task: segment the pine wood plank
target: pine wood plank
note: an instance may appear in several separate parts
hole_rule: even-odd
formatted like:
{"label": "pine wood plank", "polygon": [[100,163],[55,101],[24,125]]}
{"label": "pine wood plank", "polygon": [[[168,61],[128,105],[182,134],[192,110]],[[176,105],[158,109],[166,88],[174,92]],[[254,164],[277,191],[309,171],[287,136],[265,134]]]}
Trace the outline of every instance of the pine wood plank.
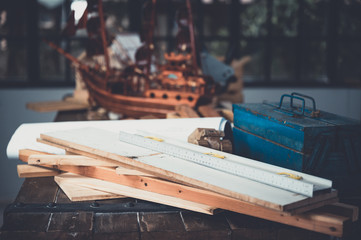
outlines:
{"label": "pine wood plank", "polygon": [[349,217],[353,223],[359,219],[359,208],[355,206],[338,202],[332,204],[324,206],[322,209],[325,211],[326,211],[339,215],[347,217]]}
{"label": "pine wood plank", "polygon": [[217,109],[216,111],[212,105],[202,105],[204,106],[199,106],[198,108],[198,112],[200,112],[200,114],[204,117],[218,117],[222,116],[218,113]]}
{"label": "pine wood plank", "polygon": [[53,155],[35,154],[28,157],[28,164],[37,165],[64,165],[85,166],[98,166],[115,167],[119,166],[119,162],[110,160],[100,159],[96,159],[79,155]]}
{"label": "pine wood plank", "polygon": [[[222,209],[228,210],[260,218],[286,224],[326,234],[339,237],[343,236],[345,226],[350,220],[351,216],[358,215],[357,207],[345,204],[346,211],[350,211],[347,215],[343,214],[339,214],[341,206],[330,205],[323,208],[312,210],[301,214],[291,215],[286,212],[281,212],[255,205],[247,202],[241,201],[212,192],[158,179],[148,177],[117,175],[114,169],[102,167],[90,167],[60,166],[61,170],[70,172],[115,183],[123,184],[132,187],[152,191],[177,197],[187,200],[195,201]],[[27,162],[27,157],[32,154],[31,150],[22,150],[18,153],[21,157],[20,160]]]}
{"label": "pine wood plank", "polygon": [[[207,189],[234,198],[277,210],[290,211],[294,208],[298,208],[304,203],[308,202],[307,197],[300,195],[296,195],[290,192],[263,184],[246,179],[241,178],[182,160],[125,143],[119,141],[116,133],[95,129],[88,128],[69,131],[62,131],[53,133],[41,134],[41,138],[43,142],[50,142],[50,144],[57,144],[62,148],[66,150],[70,148],[75,149],[90,157],[96,156],[97,158],[102,157],[118,161],[125,167],[130,166],[135,169],[144,172],[150,173],[158,177],[185,184]],[[218,182],[214,184],[215,178]]]}
{"label": "pine wood plank", "polygon": [[169,119],[178,119],[182,117],[176,112],[169,112],[168,114],[167,112],[166,118]]}
{"label": "pine wood plank", "polygon": [[58,170],[51,169],[39,166],[34,166],[23,164],[19,164],[21,165],[17,165],[17,169],[18,175],[20,178],[24,178],[41,177],[55,176],[60,174],[61,172]]}
{"label": "pine wood plank", "polygon": [[232,110],[226,109],[221,109],[220,111],[220,115],[229,121],[233,123],[234,121],[234,115]]}
{"label": "pine wood plank", "polygon": [[26,104],[26,108],[34,111],[41,112],[63,111],[72,110],[79,110],[86,109],[90,106],[88,104],[80,103],[81,102],[65,101],[46,101],[44,102],[30,102]]}
{"label": "pine wood plank", "polygon": [[[122,179],[117,178],[108,168],[96,168],[95,170],[91,168],[78,168],[67,166],[62,167],[58,166],[58,169],[83,175],[97,178],[109,181],[115,181],[118,183],[122,183],[126,182],[130,186],[138,188],[143,188],[143,179],[130,179],[130,177],[127,179],[122,178]],[[300,213],[307,210],[318,207],[337,201],[337,191],[332,191],[332,192],[311,198],[306,198],[298,203],[299,204],[294,204],[294,208],[287,213],[283,211],[283,214],[287,214]],[[152,188],[146,188],[151,191],[155,191],[164,190],[161,194],[168,194],[179,197],[192,200],[199,197],[197,188],[191,188],[196,190],[196,192],[187,196],[181,196],[174,188],[174,185],[166,185],[170,182],[166,181],[154,184],[154,178],[147,178],[147,182],[152,182]],[[67,147],[66,149],[72,152],[76,152],[78,154],[84,154],[88,156],[92,157],[92,153],[84,152]],[[57,147],[62,147],[56,144],[51,143],[52,146]],[[225,209],[238,212],[239,210],[224,208]],[[175,186],[176,190],[179,188],[179,184]],[[209,196],[206,196],[205,199],[209,199]],[[42,142],[47,143],[43,139]],[[185,191],[186,194],[190,191]],[[224,199],[220,199],[222,200],[217,201],[224,201]],[[182,189],[181,192],[185,192]],[[30,155],[32,154],[28,152]]]}
{"label": "pine wood plank", "polygon": [[55,155],[50,153],[29,149],[20,149],[19,152],[19,159],[24,162],[28,162],[28,160],[31,154],[32,155],[38,154],[47,155]]}
{"label": "pine wood plank", "polygon": [[176,112],[178,113],[181,118],[198,118],[200,117],[198,113],[191,107],[188,105],[177,105],[175,108]]}
{"label": "pine wood plank", "polygon": [[194,211],[212,215],[215,209],[214,207],[208,206],[204,204],[197,203],[173,197],[152,192],[134,188],[97,179],[93,178],[86,177],[78,175],[66,173],[55,177],[57,183],[68,183],[70,184],[75,182],[76,185],[97,190],[126,196],[149,201],[163,204],[181,208]]}
{"label": "pine wood plank", "polygon": [[141,176],[154,177],[153,175],[149,174],[136,170],[130,169],[123,167],[117,167],[116,170],[116,174],[121,175],[134,175]]}
{"label": "pine wood plank", "polygon": [[[64,181],[58,180],[62,178],[63,178],[64,174],[62,174],[61,174],[54,177],[55,182],[56,182],[66,195],[71,201],[80,201],[101,200],[110,199],[121,198],[125,198],[126,196],[121,195],[94,189],[79,185],[79,179],[81,182],[81,179],[85,177],[81,177],[78,175],[73,175],[77,177],[70,178],[72,177],[67,178],[67,181],[62,182]],[[68,173],[64,173],[66,174],[70,174]]]}

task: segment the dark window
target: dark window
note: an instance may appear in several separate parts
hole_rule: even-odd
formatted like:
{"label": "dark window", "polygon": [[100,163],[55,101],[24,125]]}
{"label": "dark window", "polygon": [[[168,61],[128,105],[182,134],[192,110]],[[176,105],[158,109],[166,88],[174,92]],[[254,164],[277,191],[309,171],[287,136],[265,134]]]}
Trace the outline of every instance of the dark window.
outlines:
{"label": "dark window", "polygon": [[[345,0],[230,0],[192,0],[193,16],[197,36],[198,50],[205,50],[229,64],[233,59],[249,56],[252,60],[244,66],[243,76],[245,85],[250,86],[361,86],[361,1]],[[0,87],[15,86],[73,86],[75,75],[73,69],[68,61],[41,41],[44,38],[54,42],[73,55],[78,56],[83,53],[86,40],[85,32],[79,33],[73,37],[64,37],[61,33],[72,8],[81,1],[69,0],[13,0],[11,1],[0,1]],[[107,19],[107,27],[110,34],[114,35],[120,32],[140,32],[143,0],[104,0],[103,4]],[[180,0],[157,0],[156,28],[154,34],[156,57],[160,63],[163,59],[163,54],[174,49],[177,29],[174,19]]]}

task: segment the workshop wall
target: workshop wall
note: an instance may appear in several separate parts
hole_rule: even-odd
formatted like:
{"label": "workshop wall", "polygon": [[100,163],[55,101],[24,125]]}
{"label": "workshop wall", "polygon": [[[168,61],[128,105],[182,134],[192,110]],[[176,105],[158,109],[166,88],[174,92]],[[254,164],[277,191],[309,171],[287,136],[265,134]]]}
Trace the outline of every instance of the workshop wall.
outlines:
{"label": "workshop wall", "polygon": [[9,141],[12,135],[17,128],[19,126],[23,123],[50,122],[54,120],[56,113],[40,113],[29,110],[26,109],[26,103],[31,102],[55,100],[60,100],[66,93],[72,93],[73,89],[58,88],[47,89],[41,88],[43,89],[1,89],[0,92],[0,140],[0,203],[11,201],[15,198],[24,179],[18,179],[16,165],[21,162],[7,160],[6,149]]}

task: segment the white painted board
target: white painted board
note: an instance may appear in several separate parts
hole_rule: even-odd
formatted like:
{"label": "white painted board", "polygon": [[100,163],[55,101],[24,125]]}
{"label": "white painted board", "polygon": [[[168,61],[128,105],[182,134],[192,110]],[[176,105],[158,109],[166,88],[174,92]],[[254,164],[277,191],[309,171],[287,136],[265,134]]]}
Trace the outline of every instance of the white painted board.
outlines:
{"label": "white painted board", "polygon": [[63,150],[36,142],[36,138],[42,133],[53,131],[69,130],[74,129],[88,127],[94,127],[116,133],[121,130],[133,133],[139,130],[156,132],[167,137],[176,139],[180,141],[186,142],[189,135],[197,128],[213,128],[218,129],[223,121],[221,117],[215,118],[200,118],[164,119],[129,120],[109,121],[86,121],[66,122],[32,123],[24,124],[20,125],[11,138],[7,147],[7,155],[8,159],[18,159],[18,153],[20,149],[27,149],[25,148],[56,154],[64,154]]}

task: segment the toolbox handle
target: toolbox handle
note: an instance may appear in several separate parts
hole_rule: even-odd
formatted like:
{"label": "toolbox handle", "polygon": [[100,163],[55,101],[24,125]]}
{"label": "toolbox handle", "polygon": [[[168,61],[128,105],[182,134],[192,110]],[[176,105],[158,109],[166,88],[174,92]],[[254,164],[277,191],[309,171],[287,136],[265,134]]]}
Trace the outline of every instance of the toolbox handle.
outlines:
{"label": "toolbox handle", "polygon": [[[316,104],[314,98],[310,97],[310,96],[295,92],[292,92],[291,95],[293,96],[297,96],[311,100],[313,109],[312,108],[311,117],[319,117],[320,113],[320,111],[316,109]],[[293,98],[291,98],[291,105],[292,109],[294,107],[293,104]]]}
{"label": "toolbox handle", "polygon": [[283,100],[285,97],[289,97],[291,100],[291,107],[294,108],[293,105],[293,99],[297,99],[302,101],[302,109],[301,113],[296,113],[294,114],[300,115],[304,115],[305,107],[305,99],[297,96],[287,94],[283,94],[281,97],[280,102],[278,108],[279,109],[281,109],[282,108]]}
{"label": "toolbox handle", "polygon": [[[300,93],[294,92],[292,92],[291,95],[293,96],[297,95],[297,96],[309,99],[312,101],[313,109],[313,111],[316,111],[316,106],[314,98],[311,97]],[[293,98],[291,98],[291,105],[292,109],[294,107],[293,104]]]}

